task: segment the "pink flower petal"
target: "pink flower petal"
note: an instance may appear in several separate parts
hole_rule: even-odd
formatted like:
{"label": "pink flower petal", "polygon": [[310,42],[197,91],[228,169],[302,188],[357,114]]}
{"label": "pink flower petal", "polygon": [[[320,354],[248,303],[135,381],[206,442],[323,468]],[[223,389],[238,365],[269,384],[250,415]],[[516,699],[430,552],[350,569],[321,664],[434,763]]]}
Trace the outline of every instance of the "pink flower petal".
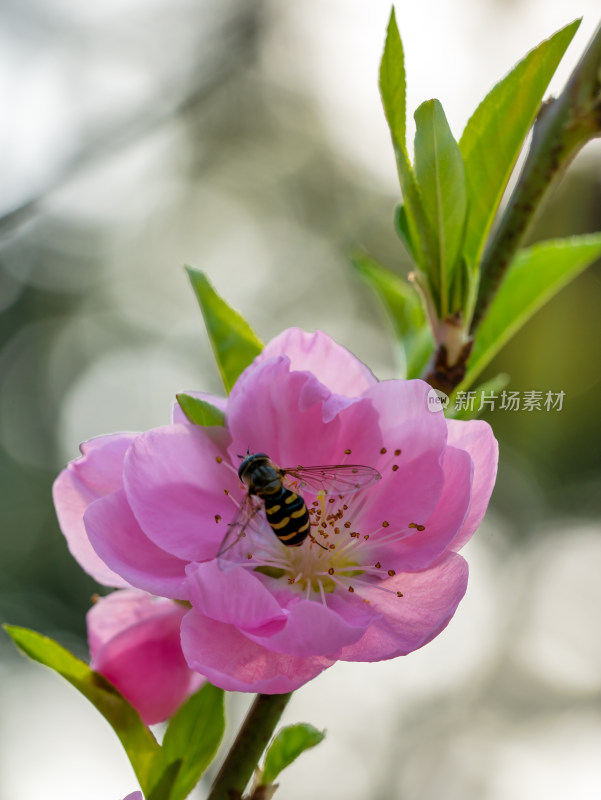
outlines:
{"label": "pink flower petal", "polygon": [[397,543],[392,543],[385,548],[386,552],[380,552],[378,558],[387,567],[391,567],[398,571],[414,571],[423,569],[438,559],[448,548],[462,526],[470,505],[473,465],[468,452],[447,446],[442,461],[445,478],[444,488],[435,511],[424,523],[424,530],[415,532],[410,536],[406,536]]}
{"label": "pink flower petal", "polygon": [[224,447],[228,440],[226,429],[208,428],[189,425],[174,425],[152,430],[138,437],[128,453],[124,466],[124,482],[127,499],[138,522],[145,534],[161,549],[187,561],[203,561],[215,556],[236,508],[231,499],[237,497],[239,502],[243,497],[236,471],[230,467]]}
{"label": "pink flower petal", "polygon": [[379,414],[379,422],[388,452],[380,457],[383,465],[393,462],[396,448],[402,450],[399,458],[412,459],[421,452],[435,450],[441,453],[447,442],[447,430],[446,421],[443,414],[429,412],[428,407],[428,394],[432,387],[420,380],[401,381],[397,380],[381,381],[364,395],[372,401]]}
{"label": "pink flower petal", "polygon": [[315,656],[338,657],[342,648],[355,642],[362,636],[373,618],[372,614],[364,614],[362,624],[353,624],[335,611],[314,600],[300,600],[291,606],[285,628],[278,633],[268,638],[248,633],[249,638],[275,652],[302,657]]}
{"label": "pink flower petal", "polygon": [[67,540],[69,550],[84,570],[102,584],[110,586],[125,587],[129,584],[105,565],[90,545],[83,521],[83,515],[86,508],[97,499],[122,487],[122,466],[125,454],[137,435],[129,433],[121,433],[113,435],[101,436],[81,444],[82,457],[70,462],[57,478],[53,487],[53,498],[60,527]]}
{"label": "pink flower petal", "polygon": [[[444,415],[428,412],[427,397],[430,387],[421,380],[410,381],[384,381],[368,391],[365,397],[371,400],[378,413],[382,440],[386,451],[367,463],[380,471],[383,479],[370,490],[369,501],[360,519],[361,532],[377,531],[385,520],[393,530],[401,530],[412,522],[421,524],[434,512],[444,486],[444,473],[440,462],[446,445],[446,427]],[[365,463],[366,454],[354,446],[353,456],[360,463]]]}
{"label": "pink flower petal", "polygon": [[498,443],[493,434],[489,424],[481,420],[466,421],[448,420],[448,444],[468,452],[474,465],[470,508],[462,527],[452,543],[452,549],[458,551],[471,537],[480,524],[486,511],[496,479],[498,460]]}
{"label": "pink flower petal", "polygon": [[92,668],[106,677],[139,712],[146,724],[152,724],[170,717],[190,694],[202,684],[203,678],[190,670],[183,656],[180,641],[180,624],[187,609],[174,602],[156,598],[134,590],[123,590],[100,599],[88,612],[87,619]]}
{"label": "pink flower petal", "polygon": [[290,360],[292,371],[309,371],[332,392],[351,397],[357,397],[378,381],[369,368],[349,351],[337,343],[323,332],[308,333],[297,328],[290,328],[272,340],[255,360],[255,364],[259,364],[266,360],[285,354]]}
{"label": "pink flower petal", "polygon": [[126,796],[123,800],[144,800],[142,793],[142,792],[138,791],[134,791]]}
{"label": "pink flower petal", "polygon": [[92,502],[84,514],[84,522],[91,544],[102,561],[131,584],[154,594],[176,599],[184,599],[188,596],[185,581],[185,572],[186,562],[162,550],[146,537],[137,522],[128,504],[123,489]]}
{"label": "pink flower petal", "polygon": [[[331,397],[329,390],[308,373],[290,371],[289,359],[283,356],[277,359],[265,361],[244,373],[233,388],[228,405],[227,419],[232,438],[230,449],[233,458],[247,452],[265,452],[278,464],[283,467],[302,465],[329,464],[339,451],[340,422],[338,418],[324,425],[323,414],[324,403]],[[344,457],[341,450],[339,457]]]}
{"label": "pink flower petal", "polygon": [[[212,405],[225,413],[227,405],[227,398],[217,395],[194,391],[186,391],[185,394],[202,400]],[[177,400],[172,407],[172,422],[175,424],[191,424],[181,408]]]}
{"label": "pink flower petal", "polygon": [[300,658],[296,656],[275,653],[250,640],[233,626],[210,619],[192,610],[183,619],[181,631],[182,649],[191,668],[202,673],[215,685],[230,691],[259,692],[269,694],[285,693],[298,688],[333,664],[333,659],[325,657]]}
{"label": "pink flower petal", "polygon": [[399,573],[381,584],[384,588],[403,592],[403,598],[374,589],[362,588],[361,593],[382,616],[375,620],[361,639],[343,650],[340,659],[350,661],[377,661],[405,655],[423,646],[444,629],[452,617],[467,588],[468,566],[463,558],[454,553],[448,553],[438,564],[421,572],[409,573]]}
{"label": "pink flower petal", "polygon": [[244,631],[262,635],[271,635],[282,629],[286,622],[286,615],[271,593],[263,585],[259,578],[242,567],[224,572],[213,562],[190,565],[187,571],[191,603],[197,611],[218,621],[234,625]]}
{"label": "pink flower petal", "polygon": [[183,606],[166,599],[154,597],[146,592],[135,589],[113,591],[107,595],[96,599],[86,616],[88,641],[91,657],[95,658],[101,649],[118,635],[132,626],[145,620],[159,618],[165,615],[170,615],[177,610],[181,611],[180,620],[186,610]]}

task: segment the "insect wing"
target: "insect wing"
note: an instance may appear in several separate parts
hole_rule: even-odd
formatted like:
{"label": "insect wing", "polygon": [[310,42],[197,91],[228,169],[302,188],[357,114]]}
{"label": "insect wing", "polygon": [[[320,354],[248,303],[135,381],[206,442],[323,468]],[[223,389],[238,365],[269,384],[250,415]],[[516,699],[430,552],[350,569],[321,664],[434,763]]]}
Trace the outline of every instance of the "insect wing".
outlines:
{"label": "insect wing", "polygon": [[246,551],[250,551],[250,541],[253,532],[257,527],[257,517],[261,509],[261,504],[248,493],[228,526],[228,530],[224,537],[217,555],[217,560],[220,568],[232,567],[244,561],[248,556]]}
{"label": "insect wing", "polygon": [[372,467],[361,465],[329,465],[323,466],[301,467],[282,470],[286,477],[286,483],[293,489],[307,490],[314,494],[321,493],[327,495],[344,495],[353,493],[366,488],[381,479],[380,473]]}

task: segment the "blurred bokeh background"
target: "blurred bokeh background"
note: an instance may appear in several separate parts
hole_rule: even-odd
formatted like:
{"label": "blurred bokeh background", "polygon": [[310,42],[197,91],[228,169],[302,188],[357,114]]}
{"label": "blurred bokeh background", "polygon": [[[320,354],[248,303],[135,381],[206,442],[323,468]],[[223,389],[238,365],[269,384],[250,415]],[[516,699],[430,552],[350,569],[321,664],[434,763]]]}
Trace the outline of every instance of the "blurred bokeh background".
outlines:
{"label": "blurred bokeh background", "polygon": [[[85,612],[97,587],[69,557],[51,505],[51,482],[82,440],[114,430],[141,430],[167,422],[176,390],[220,391],[219,379],[183,264],[201,267],[265,341],[289,325],[326,330],[367,362],[381,379],[395,375],[394,350],[382,309],[350,272],[346,254],[359,243],[387,265],[405,273],[410,266],[391,224],[398,191],[392,153],[377,90],[377,72],[391,0],[105,0],[101,4],[60,0],[5,0],[0,9],[0,94],[3,112],[0,148],[0,619],[44,631],[85,657]],[[599,376],[601,273],[597,264],[549,304],[502,353],[486,374],[510,373],[510,390],[565,391],[562,411],[487,413],[501,444],[500,475],[488,518],[466,552],[473,573],[468,594],[448,630],[427,648],[404,659],[376,665],[338,665],[296,694],[285,717],[328,728],[327,741],[282,775],[280,794],[287,798],[430,800],[552,800],[601,798],[601,530]],[[456,137],[480,99],[530,48],[578,15],[585,19],[551,86],[558,93],[599,21],[598,0],[427,0],[396,5],[405,47],[409,112],[430,96],[440,97]],[[24,661],[4,636],[0,640],[0,800],[118,800],[137,787],[127,759],[105,721],[56,676]],[[601,230],[601,148],[594,142],[579,156],[545,207],[530,240]],[[232,720],[239,720],[248,698],[231,700]]]}

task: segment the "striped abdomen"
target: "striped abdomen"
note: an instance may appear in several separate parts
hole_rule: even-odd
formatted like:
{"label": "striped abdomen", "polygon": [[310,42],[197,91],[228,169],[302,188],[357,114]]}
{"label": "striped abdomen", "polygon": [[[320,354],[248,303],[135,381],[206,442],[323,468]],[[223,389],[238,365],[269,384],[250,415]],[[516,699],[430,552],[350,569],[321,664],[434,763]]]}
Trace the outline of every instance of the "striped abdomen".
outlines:
{"label": "striped abdomen", "polygon": [[308,511],[304,500],[299,495],[282,486],[276,493],[272,494],[259,495],[264,503],[267,520],[276,535],[285,545],[292,546],[300,545],[308,535],[310,527],[310,521]]}

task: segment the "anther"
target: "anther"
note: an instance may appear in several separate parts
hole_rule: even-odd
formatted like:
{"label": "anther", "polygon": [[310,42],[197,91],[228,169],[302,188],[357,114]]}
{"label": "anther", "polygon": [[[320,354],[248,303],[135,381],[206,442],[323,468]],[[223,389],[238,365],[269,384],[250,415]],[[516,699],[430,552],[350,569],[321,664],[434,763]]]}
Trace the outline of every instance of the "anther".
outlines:
{"label": "anther", "polygon": [[344,527],[348,529],[349,528],[351,527],[351,523],[352,522],[348,521],[344,523]]}
{"label": "anther", "polygon": [[381,563],[378,561],[377,563],[376,561],[375,568],[380,569],[381,567]]}
{"label": "anther", "polygon": [[355,590],[354,589],[351,585],[350,587],[349,585],[348,590],[350,593],[354,593]]}
{"label": "anther", "polygon": [[330,503],[334,503],[335,502],[335,498],[329,498],[328,502]]}
{"label": "anther", "polygon": [[222,463],[223,460],[222,457],[218,456],[217,455],[215,459],[217,463]]}
{"label": "anther", "polygon": [[218,523],[220,522],[222,518],[221,515],[217,514],[214,517],[216,523]]}
{"label": "anther", "polygon": [[397,597],[403,597],[403,593],[399,591],[397,591]]}
{"label": "anther", "polygon": [[383,455],[387,453],[387,449],[384,447],[382,447],[379,453]]}
{"label": "anther", "polygon": [[397,456],[399,456],[401,453],[402,452],[401,449],[397,449],[394,451],[394,455]]}
{"label": "anther", "polygon": [[395,472],[399,469],[398,464],[397,466],[396,464],[392,466],[392,471]]}
{"label": "anther", "polygon": [[391,577],[395,575],[396,574],[395,570],[391,569],[387,571],[387,574]]}
{"label": "anther", "polygon": [[229,491],[228,489],[224,489],[224,493],[227,497],[229,495]]}
{"label": "anther", "polygon": [[382,523],[382,527],[385,528],[389,527],[389,522],[387,521],[383,521]]}
{"label": "anther", "polygon": [[332,567],[328,569],[328,573],[329,575],[333,575],[334,573],[334,568]]}
{"label": "anther", "polygon": [[350,455],[352,451],[350,450],[352,449],[347,449],[343,452],[347,455]]}

